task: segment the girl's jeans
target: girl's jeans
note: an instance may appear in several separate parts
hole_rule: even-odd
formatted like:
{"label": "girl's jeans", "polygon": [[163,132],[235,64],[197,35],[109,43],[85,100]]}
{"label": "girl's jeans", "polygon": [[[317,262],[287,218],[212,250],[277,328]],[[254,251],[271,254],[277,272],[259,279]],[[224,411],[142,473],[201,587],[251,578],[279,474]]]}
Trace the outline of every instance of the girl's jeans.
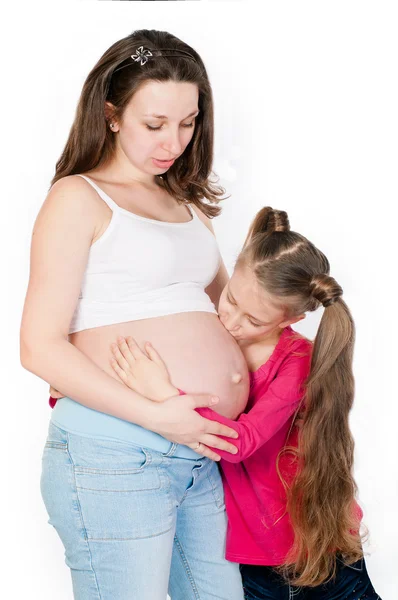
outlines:
{"label": "girl's jeans", "polygon": [[372,585],[367,572],[364,559],[362,559],[348,567],[339,560],[336,578],[326,584],[313,588],[299,588],[291,586],[285,582],[279,574],[271,567],[240,565],[245,593],[244,600],[380,600]]}
{"label": "girl's jeans", "polygon": [[55,527],[64,545],[66,562],[71,570],[75,600],[166,600],[167,591],[173,600],[243,600],[243,589],[238,565],[225,560],[226,518],[222,484],[217,464],[205,458],[190,459],[173,456],[175,445],[165,454],[123,441],[82,436],[65,431],[50,422],[48,437],[44,448],[41,491],[49,516],[49,523]]}

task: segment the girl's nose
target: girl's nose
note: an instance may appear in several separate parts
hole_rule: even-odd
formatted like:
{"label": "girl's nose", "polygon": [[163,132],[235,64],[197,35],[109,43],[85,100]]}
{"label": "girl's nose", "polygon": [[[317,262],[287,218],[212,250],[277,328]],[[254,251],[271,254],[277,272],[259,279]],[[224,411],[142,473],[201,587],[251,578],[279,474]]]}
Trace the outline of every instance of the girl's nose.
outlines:
{"label": "girl's nose", "polygon": [[236,316],[230,315],[229,315],[224,322],[224,325],[228,331],[233,332],[237,331],[238,330],[240,326],[239,321],[239,316],[235,315]]}

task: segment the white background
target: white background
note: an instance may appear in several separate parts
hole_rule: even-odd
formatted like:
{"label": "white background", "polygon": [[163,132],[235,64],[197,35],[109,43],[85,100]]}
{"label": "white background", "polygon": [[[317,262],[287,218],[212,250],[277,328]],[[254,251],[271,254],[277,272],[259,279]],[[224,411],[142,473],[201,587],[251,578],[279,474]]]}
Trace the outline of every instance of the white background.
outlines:
{"label": "white background", "polygon": [[[351,421],[356,441],[356,474],[365,523],[370,531],[368,569],[382,600],[396,600],[397,594],[397,432],[396,222],[393,215],[397,197],[397,87],[398,25],[394,2],[324,1],[262,2],[262,10],[253,2],[89,2],[17,3],[3,15],[1,62],[1,103],[2,173],[0,239],[3,338],[1,346],[2,384],[2,529],[3,571],[0,581],[1,597],[68,600],[72,595],[69,571],[64,564],[63,547],[48,520],[39,490],[41,454],[50,413],[47,403],[47,385],[19,367],[18,330],[27,281],[30,235],[34,219],[45,196],[72,120],[83,80],[99,57],[113,42],[138,28],[167,29],[197,48],[206,63],[213,86],[216,110],[216,170],[231,197],[225,201],[222,216],[214,223],[226,265],[231,269],[252,217],[265,204],[288,211],[293,228],[312,239],[329,257],[333,275],[343,287],[358,328],[355,360],[356,402]],[[306,321],[301,330],[313,337],[319,315]]]}

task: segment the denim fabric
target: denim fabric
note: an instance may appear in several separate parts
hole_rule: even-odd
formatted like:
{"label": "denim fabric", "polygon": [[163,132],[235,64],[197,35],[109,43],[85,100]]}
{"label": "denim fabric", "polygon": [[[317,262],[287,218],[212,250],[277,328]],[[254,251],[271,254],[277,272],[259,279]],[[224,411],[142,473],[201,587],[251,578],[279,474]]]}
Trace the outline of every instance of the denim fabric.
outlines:
{"label": "denim fabric", "polygon": [[[143,428],[135,424],[89,408],[67,397],[63,397],[57,401],[51,415],[51,421],[59,428],[65,431],[79,435],[130,442],[137,446],[150,448],[164,454],[168,453],[172,448],[173,444],[166,439],[152,431]],[[183,445],[174,445],[173,455],[182,458],[197,459],[201,456],[190,448]]]}
{"label": "denim fabric", "polygon": [[166,600],[167,590],[174,600],[243,600],[243,589],[238,565],[225,560],[226,518],[222,484],[217,464],[205,458],[190,459],[173,456],[173,447],[167,454],[126,442],[79,435],[65,431],[50,422],[48,437],[44,448],[41,484],[42,495],[49,517],[49,523],[54,526],[64,545],[66,563],[71,571],[75,600]]}
{"label": "denim fabric", "polygon": [[367,572],[364,559],[349,566],[344,565],[339,560],[337,576],[334,580],[315,588],[299,588],[291,586],[285,582],[279,574],[271,567],[244,565],[240,566],[244,586],[245,600],[380,600],[372,585]]}

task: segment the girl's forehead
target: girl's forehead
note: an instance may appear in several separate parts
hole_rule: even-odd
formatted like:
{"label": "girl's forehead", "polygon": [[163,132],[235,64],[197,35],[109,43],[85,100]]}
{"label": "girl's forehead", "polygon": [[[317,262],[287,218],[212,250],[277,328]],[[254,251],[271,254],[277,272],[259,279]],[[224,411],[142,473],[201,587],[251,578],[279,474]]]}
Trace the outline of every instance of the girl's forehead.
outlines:
{"label": "girl's forehead", "polygon": [[265,319],[279,318],[283,312],[283,307],[279,306],[277,300],[269,294],[265,288],[261,286],[254,274],[248,267],[240,267],[234,271],[227,288],[229,293],[242,311],[255,317],[260,320]]}

